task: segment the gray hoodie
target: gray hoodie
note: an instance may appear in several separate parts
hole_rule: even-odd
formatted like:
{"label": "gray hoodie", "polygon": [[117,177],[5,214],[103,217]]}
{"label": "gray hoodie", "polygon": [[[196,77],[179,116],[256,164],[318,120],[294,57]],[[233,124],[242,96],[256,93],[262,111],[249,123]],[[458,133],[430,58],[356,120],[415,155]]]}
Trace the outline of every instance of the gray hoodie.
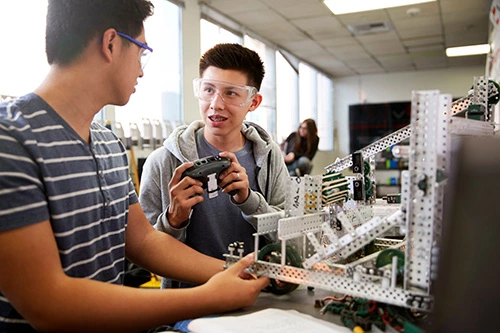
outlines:
{"label": "gray hoodie", "polygon": [[[168,221],[169,193],[168,184],[175,169],[182,163],[199,159],[196,143],[196,131],[205,125],[202,121],[195,121],[188,126],[184,125],[176,128],[162,146],[149,155],[144,165],[140,187],[140,203],[149,221],[159,230],[167,233],[184,242],[190,221],[180,229],[171,227]],[[231,202],[239,208],[244,219],[255,228],[256,224],[253,215],[278,211],[284,209],[286,185],[289,178],[289,174],[286,167],[279,147],[271,138],[266,131],[254,123],[244,122],[240,130],[247,140],[253,141],[253,152],[257,168],[257,182],[262,194],[256,191],[251,190],[249,196],[245,202],[238,204]],[[274,234],[271,239],[275,239]]]}

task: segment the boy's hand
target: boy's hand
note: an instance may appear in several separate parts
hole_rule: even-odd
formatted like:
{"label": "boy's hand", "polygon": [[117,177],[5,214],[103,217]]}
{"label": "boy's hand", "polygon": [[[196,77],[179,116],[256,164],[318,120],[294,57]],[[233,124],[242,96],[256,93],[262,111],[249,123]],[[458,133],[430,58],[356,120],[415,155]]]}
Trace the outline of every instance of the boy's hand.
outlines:
{"label": "boy's hand", "polygon": [[176,170],[175,170],[169,183],[169,187],[170,205],[168,211],[168,220],[170,225],[175,228],[180,228],[184,222],[188,220],[192,207],[204,200],[203,196],[204,190],[202,187],[202,182],[189,177],[181,178],[183,172],[195,164],[192,162],[187,162],[179,166]]}
{"label": "boy's hand", "polygon": [[250,266],[254,261],[254,253],[250,253],[234,264],[226,270],[215,275],[202,287],[207,288],[208,292],[212,294],[221,308],[219,311],[224,312],[252,305],[262,289],[268,286],[270,282],[269,278],[262,276],[257,278],[243,271]]}
{"label": "boy's hand", "polygon": [[224,193],[228,193],[232,191],[237,191],[232,197],[236,203],[242,203],[248,198],[249,194],[249,183],[248,176],[244,167],[240,165],[236,157],[233,153],[227,152],[221,152],[219,155],[222,157],[226,157],[231,160],[231,164],[228,168],[221,172],[219,176],[220,181],[219,186],[224,189],[221,191]]}

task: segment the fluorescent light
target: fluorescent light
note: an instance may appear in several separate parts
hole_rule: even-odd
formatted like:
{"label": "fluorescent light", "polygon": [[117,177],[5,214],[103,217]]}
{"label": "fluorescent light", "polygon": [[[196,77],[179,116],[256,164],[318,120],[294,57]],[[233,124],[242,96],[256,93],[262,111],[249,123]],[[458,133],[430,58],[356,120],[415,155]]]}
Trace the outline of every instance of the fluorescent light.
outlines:
{"label": "fluorescent light", "polygon": [[437,0],[324,0],[325,5],[336,15],[359,12],[374,10],[379,9],[395,7],[411,5],[422,3],[431,2]]}
{"label": "fluorescent light", "polygon": [[446,55],[449,57],[467,56],[471,55],[486,54],[490,52],[490,45],[488,44],[482,44],[480,45],[474,45],[458,47],[447,48],[446,51]]}

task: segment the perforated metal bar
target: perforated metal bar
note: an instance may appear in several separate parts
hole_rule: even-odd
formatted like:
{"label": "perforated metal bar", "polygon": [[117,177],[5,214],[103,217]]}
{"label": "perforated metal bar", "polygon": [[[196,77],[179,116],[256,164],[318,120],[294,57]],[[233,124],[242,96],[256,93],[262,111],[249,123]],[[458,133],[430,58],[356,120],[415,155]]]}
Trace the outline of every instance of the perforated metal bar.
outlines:
{"label": "perforated metal bar", "polygon": [[279,212],[274,212],[255,215],[257,230],[256,235],[265,235],[270,233],[277,232],[278,228],[278,221],[280,218],[284,218],[285,215],[283,211],[277,211]]}
{"label": "perforated metal bar", "polygon": [[330,252],[330,247],[328,247],[326,253],[330,256],[334,254],[339,256],[345,258],[352,254],[366,245],[382,234],[388,231],[392,227],[397,224],[403,213],[398,211],[382,219],[380,217],[376,217],[365,223],[356,229],[356,236],[349,242],[339,249],[334,252]]}
{"label": "perforated metal bar", "polygon": [[342,211],[337,214],[337,218],[341,223],[346,232],[350,233],[355,231],[355,229],[351,222],[351,221],[347,216],[346,212],[344,211]]}
{"label": "perforated metal bar", "polygon": [[495,96],[499,94],[497,87],[493,82],[489,82],[485,76],[481,76],[474,78],[473,88],[469,91],[468,95],[457,100],[453,102],[450,108],[450,114],[453,116],[466,111],[471,104],[480,104],[487,108],[488,104],[488,96]]}
{"label": "perforated metal bar", "polygon": [[303,262],[304,268],[311,268],[316,263],[327,258],[336,256],[340,259],[346,258],[373,240],[380,235],[387,231],[393,226],[398,223],[399,219],[402,218],[403,212],[398,211],[385,218],[375,217],[349,233],[339,238],[338,242],[328,245],[324,251],[315,254]]}
{"label": "perforated metal bar", "polygon": [[[360,150],[364,159],[373,156],[379,152],[393,145],[402,141],[410,136],[410,132],[411,130],[409,126],[407,126],[375,142]],[[352,166],[352,155],[349,155],[325,167],[328,172],[339,172],[351,166]]]}
{"label": "perforated metal bar", "polygon": [[285,214],[287,217],[294,216],[300,216],[304,215],[305,211],[305,201],[304,197],[305,193],[304,188],[304,178],[300,177],[290,177],[287,186],[285,200]]}
{"label": "perforated metal bar", "polygon": [[[428,310],[432,306],[427,301],[427,295],[416,291],[410,291],[399,288],[382,287],[380,283],[372,282],[355,282],[350,278],[338,275],[334,272],[322,271],[312,271],[299,268],[261,261],[258,261],[252,265],[252,271],[258,275],[264,275],[271,278],[286,282],[305,285],[335,292],[347,294],[357,297],[362,297],[385,303],[407,307],[411,307],[417,310]],[[226,256],[226,260],[229,266],[240,258],[236,256]],[[424,300],[417,302],[413,302],[417,298]]]}
{"label": "perforated metal bar", "polygon": [[346,210],[344,211],[345,215],[349,220],[351,222],[352,226],[356,227],[360,225],[374,217],[374,210],[372,205],[357,205],[357,207],[352,209]]}
{"label": "perforated metal bar", "polygon": [[321,195],[322,183],[322,175],[317,175],[313,176],[307,175],[303,177],[305,181],[304,184],[305,190],[304,188],[305,195],[304,199],[305,201],[305,205],[304,209],[306,214],[317,213],[322,209],[322,199]]}
{"label": "perforated metal bar", "polygon": [[[426,293],[430,293],[430,266],[431,250],[434,242],[435,224],[440,222],[437,218],[441,211],[442,197],[442,192],[437,190],[437,171],[443,167],[441,156],[446,153],[446,147],[442,147],[439,137],[445,135],[447,131],[447,121],[443,119],[449,111],[448,101],[452,101],[450,95],[440,95],[438,90],[430,91],[414,92],[412,96],[412,136],[410,140],[410,149],[412,153],[409,168],[410,176],[409,207],[406,218],[408,236],[407,240],[404,285],[405,289],[419,288]],[[443,113],[446,107],[448,111]]]}
{"label": "perforated metal bar", "polygon": [[279,220],[278,225],[278,238],[281,240],[286,240],[295,238],[304,235],[309,232],[316,232],[321,230],[321,225],[324,221],[326,216],[326,212],[321,212],[314,214],[309,214],[301,216],[284,218]]}
{"label": "perforated metal bar", "polygon": [[450,121],[450,133],[460,135],[468,135],[489,136],[494,135],[494,124],[492,123],[470,119],[465,118],[453,117]]}
{"label": "perforated metal bar", "polygon": [[[437,247],[436,241],[441,237],[442,218],[443,219],[444,192],[446,181],[446,175],[450,173],[451,140],[450,127],[450,121],[451,117],[450,112],[450,108],[452,103],[452,99],[451,95],[442,94],[439,98],[440,110],[445,110],[445,112],[438,112],[436,116],[437,125],[436,129],[437,133],[436,138],[436,177],[434,186],[435,190],[434,195],[434,220],[431,237],[432,247]],[[429,270],[431,269],[430,260],[429,261]],[[484,123],[486,122],[476,121],[480,123]]]}
{"label": "perforated metal bar", "polygon": [[[406,212],[410,209],[409,205],[411,204],[409,202],[411,197],[410,192],[411,188],[410,183],[410,174],[408,170],[403,170],[401,173],[401,210],[405,212]],[[407,222],[406,218],[410,215],[406,214],[403,220],[403,223],[400,225],[402,234],[407,234]]]}
{"label": "perforated metal bar", "polygon": [[[364,159],[373,156],[387,148],[402,141],[411,136],[411,125],[409,125],[375,142],[360,150]],[[457,100],[451,104],[449,112],[452,116],[465,111],[472,103],[474,96],[474,90],[468,94],[468,95]],[[338,159],[333,163],[324,168],[329,172],[339,172],[352,166],[352,155],[348,155],[341,159]],[[488,88],[486,92],[485,87],[485,81],[483,79],[479,81],[479,85],[476,89],[476,91],[481,91],[482,101],[484,98],[485,94],[487,103],[487,96],[497,95],[499,93],[497,87],[492,83],[487,83]]]}
{"label": "perforated metal bar", "polygon": [[324,222],[321,226],[322,231],[324,235],[328,240],[329,243],[334,243],[338,242],[338,238],[331,228],[328,222]]}
{"label": "perforated metal bar", "polygon": [[378,249],[380,250],[391,247],[398,247],[403,245],[404,243],[405,245],[405,241],[397,239],[381,238],[376,238],[374,241],[374,246]]}
{"label": "perforated metal bar", "polygon": [[320,243],[316,237],[314,233],[310,232],[306,234],[306,235],[313,247],[315,252],[321,254],[319,255],[323,255],[324,248],[323,247]]}

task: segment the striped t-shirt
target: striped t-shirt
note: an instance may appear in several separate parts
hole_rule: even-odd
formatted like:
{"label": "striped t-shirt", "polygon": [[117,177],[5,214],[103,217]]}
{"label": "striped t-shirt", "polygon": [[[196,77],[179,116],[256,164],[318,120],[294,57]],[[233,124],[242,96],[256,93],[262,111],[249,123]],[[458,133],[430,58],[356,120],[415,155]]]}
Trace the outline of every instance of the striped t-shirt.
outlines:
{"label": "striped t-shirt", "polygon": [[[129,206],[137,202],[137,197],[130,179],[126,151],[120,141],[111,131],[96,123],[92,124],[90,130],[91,144],[84,141],[45,101],[35,94],[29,94],[14,101],[0,104],[0,232],[50,220],[55,236],[63,268],[68,276],[83,278],[118,284],[123,283],[125,246],[125,231],[127,224]],[[24,332],[29,330],[29,326],[10,304],[8,299],[0,293],[0,332],[19,330]]]}

